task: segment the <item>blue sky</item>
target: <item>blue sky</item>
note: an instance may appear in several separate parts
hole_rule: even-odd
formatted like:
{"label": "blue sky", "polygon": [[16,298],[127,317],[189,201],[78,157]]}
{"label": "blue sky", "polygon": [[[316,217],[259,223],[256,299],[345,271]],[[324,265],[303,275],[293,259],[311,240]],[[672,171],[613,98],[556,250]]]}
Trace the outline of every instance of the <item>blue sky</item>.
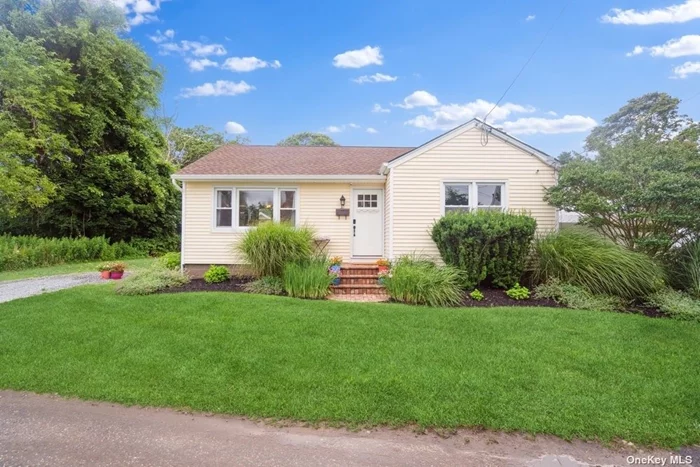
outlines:
{"label": "blue sky", "polygon": [[[272,144],[293,133],[303,131],[326,132],[342,145],[416,146],[473,116],[483,117],[498,99],[559,14],[566,1],[533,0],[476,2],[454,1],[265,1],[235,2],[220,0],[111,0],[122,6],[133,26],[127,35],[140,44],[167,75],[161,98],[166,114],[175,115],[179,126],[208,125],[220,131],[244,132],[253,144]],[[685,99],[700,92],[700,0],[573,0],[519,80],[492,115],[492,123],[554,156],[564,150],[579,149],[590,128],[630,99],[650,91],[663,91]],[[681,111],[700,119],[700,97],[682,104]]]}

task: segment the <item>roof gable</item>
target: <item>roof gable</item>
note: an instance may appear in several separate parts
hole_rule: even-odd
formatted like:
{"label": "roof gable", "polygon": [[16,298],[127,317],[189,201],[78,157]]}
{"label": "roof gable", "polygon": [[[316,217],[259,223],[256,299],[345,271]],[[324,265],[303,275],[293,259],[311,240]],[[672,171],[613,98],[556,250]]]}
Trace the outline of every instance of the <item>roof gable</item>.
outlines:
{"label": "roof gable", "polygon": [[475,118],[447,132],[404,154],[398,156],[385,164],[384,164],[382,173],[388,173],[389,170],[406,162],[472,129],[476,128],[486,132],[489,136],[494,136],[506,143],[516,147],[529,154],[539,159],[548,165],[554,168],[558,168],[559,164],[557,159],[492,126],[476,118]]}

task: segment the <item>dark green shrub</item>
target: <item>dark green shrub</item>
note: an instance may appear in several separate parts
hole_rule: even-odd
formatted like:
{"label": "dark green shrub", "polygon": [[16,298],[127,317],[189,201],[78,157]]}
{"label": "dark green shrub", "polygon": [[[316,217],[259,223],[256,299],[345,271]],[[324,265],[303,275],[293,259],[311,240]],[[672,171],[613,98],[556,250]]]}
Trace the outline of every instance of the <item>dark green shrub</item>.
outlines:
{"label": "dark green shrub", "polygon": [[505,292],[508,297],[515,300],[525,300],[530,298],[530,292],[528,288],[521,286],[517,282],[513,287],[509,289]]}
{"label": "dark green shrub", "polygon": [[248,283],[243,286],[243,288],[246,292],[259,294],[272,295],[282,295],[284,292],[284,283],[282,279],[274,276],[267,276]]}
{"label": "dark green shrub", "polygon": [[463,298],[463,291],[461,285],[463,281],[462,274],[458,269],[450,266],[439,267],[432,263],[422,260],[417,261],[411,257],[403,257],[395,261],[390,274],[385,277],[384,285],[391,298],[402,303],[435,306],[452,306],[460,304]]}
{"label": "dark green shrub", "polygon": [[628,299],[636,299],[646,297],[663,287],[664,275],[662,268],[645,254],[628,250],[602,237],[589,229],[571,227],[557,233],[553,233],[535,242],[535,268],[533,272],[534,283],[544,283],[553,279],[583,287],[593,294],[612,295]]}
{"label": "dark green shrub", "polygon": [[620,311],[624,310],[624,302],[621,298],[609,295],[593,294],[584,288],[576,285],[563,283],[556,279],[552,279],[546,283],[538,285],[534,291],[535,298],[544,299],[551,299],[569,308],[583,310],[606,311]]}
{"label": "dark green shrub", "polygon": [[180,268],[181,264],[181,254],[178,252],[170,252],[165,254],[158,259],[159,264],[168,269],[176,270]]}
{"label": "dark green shrub", "polygon": [[482,292],[477,289],[476,289],[469,294],[469,295],[473,300],[477,301],[481,301],[485,298]]}
{"label": "dark green shrub", "polygon": [[247,231],[235,248],[242,253],[256,274],[262,277],[267,276],[282,277],[286,263],[301,263],[309,261],[314,251],[313,241],[314,235],[313,230],[307,227],[296,228],[286,223],[279,223],[267,222]]}
{"label": "dark green shrub", "polygon": [[459,269],[463,274],[465,288],[472,289],[488,277],[494,285],[505,288],[509,288],[519,281],[525,266],[536,227],[536,221],[531,217],[524,214],[503,213],[495,211],[478,210],[474,212],[451,212],[437,221],[432,228],[432,238],[435,242],[444,262]]}
{"label": "dark green shrub", "polygon": [[230,274],[228,269],[224,266],[211,265],[204,275],[204,281],[211,284],[216,283],[221,283],[226,281],[230,279]]}
{"label": "dark green shrub", "polygon": [[314,259],[301,263],[290,263],[285,266],[284,271],[284,290],[289,296],[298,298],[319,299],[325,298],[330,292],[330,288],[334,277],[328,271],[329,263],[323,259]]}
{"label": "dark green shrub", "polygon": [[186,284],[190,280],[188,276],[180,272],[160,267],[152,267],[152,268],[135,273],[122,280],[115,288],[116,293],[122,295],[145,295],[150,294]]}
{"label": "dark green shrub", "polygon": [[670,289],[665,289],[652,295],[649,299],[649,304],[657,307],[668,316],[677,320],[694,321],[700,322],[700,300],[694,298],[686,294]]}

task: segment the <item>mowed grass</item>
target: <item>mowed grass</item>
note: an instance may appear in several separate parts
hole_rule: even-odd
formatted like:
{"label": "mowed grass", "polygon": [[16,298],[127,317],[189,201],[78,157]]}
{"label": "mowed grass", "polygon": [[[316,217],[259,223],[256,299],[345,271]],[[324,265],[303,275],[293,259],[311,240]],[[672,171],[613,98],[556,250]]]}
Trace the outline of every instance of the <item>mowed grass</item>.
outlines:
{"label": "mowed grass", "polygon": [[[15,271],[8,271],[0,272],[0,281],[6,281],[49,276],[73,273],[92,272],[96,272],[99,265],[106,263],[115,262],[113,261],[96,261],[98,262],[77,263],[63,264],[39,268],[33,268]],[[118,260],[127,264],[127,269],[132,271],[146,268],[153,264],[157,259],[155,258],[141,258],[139,259]]]}
{"label": "mowed grass", "polygon": [[443,309],[387,304],[356,304],[243,294],[199,293],[127,297],[114,295],[110,285],[87,286],[0,304],[0,387],[131,404],[182,408],[211,412],[355,425],[378,424],[435,427],[481,426],[493,429],[555,434],[562,437],[609,440],[620,438],[642,444],[672,447],[700,443],[700,324],[630,315],[544,308]]}

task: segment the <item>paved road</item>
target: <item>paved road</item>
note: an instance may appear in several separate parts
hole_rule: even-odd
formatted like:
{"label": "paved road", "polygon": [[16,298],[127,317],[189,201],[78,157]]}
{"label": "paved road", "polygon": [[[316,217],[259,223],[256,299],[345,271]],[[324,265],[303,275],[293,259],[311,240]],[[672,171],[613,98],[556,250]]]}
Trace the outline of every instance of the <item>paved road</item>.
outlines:
{"label": "paved road", "polygon": [[626,456],[637,451],[614,451],[594,443],[566,442],[553,437],[529,437],[520,435],[484,432],[460,431],[445,438],[432,434],[417,434],[409,430],[379,430],[355,432],[343,430],[272,426],[238,418],[186,414],[164,409],[129,408],[112,404],[87,402],[11,391],[0,391],[0,466],[161,466],[215,466],[222,465],[253,466],[428,466],[521,466],[544,467],[555,466],[626,465]]}
{"label": "paved road", "polygon": [[89,273],[79,273],[51,276],[0,282],[0,303],[12,300],[73,287],[85,284],[99,282],[102,280],[98,272],[91,272]]}

